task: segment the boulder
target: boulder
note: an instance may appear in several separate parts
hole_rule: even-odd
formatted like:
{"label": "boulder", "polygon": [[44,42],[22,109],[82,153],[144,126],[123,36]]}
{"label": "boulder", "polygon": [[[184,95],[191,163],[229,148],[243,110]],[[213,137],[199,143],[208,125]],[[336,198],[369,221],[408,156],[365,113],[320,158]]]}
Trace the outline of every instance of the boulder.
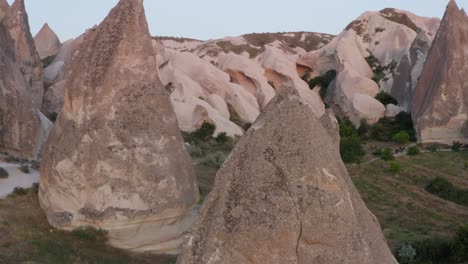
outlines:
{"label": "boulder", "polygon": [[41,111],[49,118],[52,120],[56,119],[61,109],[63,102],[63,96],[64,98],[66,80],[62,80],[48,88],[46,93],[44,97],[42,109]]}
{"label": "boulder", "polygon": [[249,263],[360,263],[396,263],[387,245],[378,222],[374,215],[368,210],[352,182],[341,159],[337,145],[308,106],[302,100],[292,86],[279,92],[241,140],[218,172],[213,189],[204,202],[183,252],[178,261],[179,264],[220,263],[232,264]]}
{"label": "boulder", "polygon": [[386,104],[385,116],[388,117],[392,118],[395,117],[400,113],[404,111],[404,109],[400,108],[400,107],[393,104],[388,104],[387,106]]}
{"label": "boulder", "polygon": [[146,20],[142,0],[121,0],[100,25],[87,33],[78,54],[73,61],[71,73],[67,79],[63,106],[47,143],[41,168],[39,200],[50,224],[59,229],[69,230],[84,226],[91,226],[107,230],[110,245],[137,252],[150,252],[164,254],[177,254],[185,234],[192,224],[192,210],[200,198],[190,156],[185,147],[169,97],[157,75],[157,66]]}
{"label": "boulder", "polygon": [[459,9],[455,1],[451,0],[447,7],[445,14],[428,56],[414,95],[412,112],[418,140],[423,143],[436,143],[451,144],[455,141],[468,144],[468,85],[468,48],[468,17],[463,9]]}
{"label": "boulder", "polygon": [[56,55],[59,51],[61,47],[61,43],[59,39],[55,33],[49,26],[46,22],[34,38],[35,44],[40,57],[42,59],[52,56]]}

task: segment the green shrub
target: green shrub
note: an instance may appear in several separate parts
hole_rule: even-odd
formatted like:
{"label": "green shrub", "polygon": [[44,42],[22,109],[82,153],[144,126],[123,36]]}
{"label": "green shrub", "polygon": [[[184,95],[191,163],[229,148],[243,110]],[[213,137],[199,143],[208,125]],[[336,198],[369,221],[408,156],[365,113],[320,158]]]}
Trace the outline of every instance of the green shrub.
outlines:
{"label": "green shrub", "polygon": [[226,158],[226,156],[223,152],[217,151],[218,152],[211,153],[207,155],[206,160],[204,163],[205,165],[217,168],[220,168],[221,166],[224,162]]}
{"label": "green shrub", "polygon": [[388,142],[392,141],[394,135],[402,131],[408,132],[410,142],[411,141],[416,141],[416,135],[412,121],[411,114],[404,112],[400,112],[395,118],[391,118],[385,117],[379,120],[380,121],[369,128],[371,138],[379,141]]}
{"label": "green shrub", "polygon": [[414,248],[416,252],[416,256],[415,263],[449,263],[449,258],[450,260],[452,254],[451,249],[451,242],[441,238],[431,238],[433,239],[428,239],[412,243]]}
{"label": "green shrub", "polygon": [[20,171],[21,171],[26,174],[30,173],[30,169],[28,165],[27,165],[24,164],[20,166]]}
{"label": "green shrub", "polygon": [[387,147],[388,148],[383,149],[383,151],[382,151],[380,156],[383,160],[387,161],[394,160],[395,158],[393,154],[393,150]]}
{"label": "green shrub", "polygon": [[453,259],[455,263],[464,263],[468,261],[468,226],[464,226],[459,229],[455,237],[451,246],[452,255],[452,259]]}
{"label": "green shrub", "polygon": [[384,91],[382,91],[378,93],[375,98],[376,99],[384,105],[387,106],[385,105],[391,104],[398,105],[398,101],[388,93]]}
{"label": "green shrub", "polygon": [[7,170],[1,167],[0,168],[0,179],[5,179],[9,177],[9,174]]}
{"label": "green shrub", "polygon": [[13,190],[12,195],[16,196],[20,196],[28,194],[28,190],[24,188],[20,187],[15,187]]}
{"label": "green shrub", "polygon": [[377,149],[373,151],[373,155],[378,157],[382,157],[381,156],[383,152],[383,150],[381,149]]}
{"label": "green shrub", "polygon": [[326,97],[327,93],[327,89],[330,84],[336,77],[337,72],[334,70],[330,70],[323,75],[316,77],[312,79],[308,82],[310,89],[314,89],[318,84],[320,87],[320,95],[323,101]]}
{"label": "green shrub", "polygon": [[419,155],[420,153],[420,151],[418,147],[416,146],[411,146],[413,147],[409,147],[407,151],[407,154],[411,156]]}
{"label": "green shrub", "polygon": [[414,263],[414,262],[416,255],[416,251],[411,244],[412,243],[402,243],[397,251],[397,253],[398,251],[397,258],[400,264],[409,264]]}
{"label": "green shrub", "polygon": [[207,122],[204,122],[201,126],[201,127],[191,134],[194,139],[197,140],[205,140],[212,137],[213,133],[214,133],[216,128],[215,125],[212,124]]}
{"label": "green shrub", "polygon": [[226,143],[228,140],[228,138],[226,132],[222,132],[220,133],[219,133],[215,139],[217,143],[222,144]]}
{"label": "green shrub", "polygon": [[354,126],[349,119],[345,118],[346,119],[339,120],[339,130],[341,139],[340,144],[340,153],[343,161],[347,163],[361,163],[362,157],[366,154],[362,146],[362,141],[358,134],[358,132]]}
{"label": "green shrub", "polygon": [[431,152],[437,152],[439,150],[439,146],[436,144],[434,144],[427,147],[427,149]]}
{"label": "green shrub", "polygon": [[426,187],[427,191],[444,199],[462,205],[468,205],[468,190],[462,189],[456,187],[450,182],[446,178],[438,177],[430,182]]}
{"label": "green shrub", "polygon": [[392,139],[395,143],[402,144],[407,144],[409,141],[410,137],[407,131],[401,131],[393,135]]}
{"label": "green shrub", "polygon": [[390,169],[389,169],[392,174],[396,174],[400,173],[401,169],[401,165],[399,163],[395,162],[390,162]]}
{"label": "green shrub", "polygon": [[460,150],[462,146],[463,145],[459,142],[453,142],[453,144],[451,148],[452,150],[456,152],[460,151]]}
{"label": "green shrub", "polygon": [[71,232],[73,236],[80,240],[96,242],[106,242],[108,238],[107,237],[107,231],[106,231],[102,229],[97,229],[93,227],[89,226],[85,226],[87,227],[80,227],[76,228]]}

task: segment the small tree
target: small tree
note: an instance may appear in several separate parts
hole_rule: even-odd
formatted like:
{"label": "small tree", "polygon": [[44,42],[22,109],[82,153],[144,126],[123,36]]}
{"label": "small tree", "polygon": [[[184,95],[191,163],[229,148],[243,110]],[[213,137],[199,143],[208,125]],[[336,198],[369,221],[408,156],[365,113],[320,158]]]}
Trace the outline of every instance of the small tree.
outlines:
{"label": "small tree", "polygon": [[416,255],[416,251],[410,243],[402,243],[399,249],[398,250],[398,259],[400,263],[401,264],[409,264],[414,263],[414,262]]}
{"label": "small tree", "polygon": [[395,158],[393,154],[393,153],[392,149],[388,148],[385,148],[381,153],[380,157],[384,160],[387,161],[394,160]]}
{"label": "small tree", "polygon": [[430,146],[427,148],[430,152],[437,152],[439,150],[439,146],[436,144],[434,144]]}
{"label": "small tree", "polygon": [[408,132],[404,131],[400,131],[392,137],[392,140],[397,143],[400,144],[407,144],[409,142],[410,138]]}
{"label": "small tree", "polygon": [[420,151],[418,147],[417,146],[413,146],[409,148],[408,149],[407,153],[410,157],[411,156],[419,155],[420,153]]}
{"label": "small tree", "polygon": [[8,170],[7,172],[4,168],[0,167],[0,179],[5,179],[9,177]]}
{"label": "small tree", "polygon": [[456,152],[460,151],[460,150],[462,146],[463,145],[459,142],[453,142],[453,144],[451,148],[452,150]]}
{"label": "small tree", "polygon": [[382,104],[386,105],[391,104],[398,105],[398,101],[388,93],[384,91],[382,91],[378,93],[375,98],[376,99],[382,103]]}
{"label": "small tree", "polygon": [[228,140],[228,138],[226,132],[222,132],[220,133],[219,133],[215,139],[217,143],[222,144],[226,143]]}

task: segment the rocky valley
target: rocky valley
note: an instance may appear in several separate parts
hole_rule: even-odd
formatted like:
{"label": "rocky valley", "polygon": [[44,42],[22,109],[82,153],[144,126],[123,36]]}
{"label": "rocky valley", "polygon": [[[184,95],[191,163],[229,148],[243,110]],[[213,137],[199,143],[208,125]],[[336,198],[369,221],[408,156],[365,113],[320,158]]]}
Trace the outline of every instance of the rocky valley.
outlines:
{"label": "rocky valley", "polygon": [[312,32],[255,33],[208,40],[151,35],[143,0],[119,0],[100,23],[63,42],[48,22],[32,37],[26,0],[0,1],[0,263],[176,263],[180,264],[309,263],[467,263],[468,257],[468,71],[464,63],[468,47],[468,15],[454,0],[449,2],[442,18],[426,17],[395,8],[365,12],[352,21],[337,35]]}

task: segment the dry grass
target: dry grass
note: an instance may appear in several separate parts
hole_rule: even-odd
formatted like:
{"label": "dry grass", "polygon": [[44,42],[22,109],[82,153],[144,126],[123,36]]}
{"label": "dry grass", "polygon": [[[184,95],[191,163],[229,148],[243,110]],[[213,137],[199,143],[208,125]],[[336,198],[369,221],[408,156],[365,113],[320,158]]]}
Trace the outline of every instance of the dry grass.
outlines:
{"label": "dry grass", "polygon": [[130,254],[110,247],[105,244],[105,239],[99,238],[100,234],[83,235],[79,232],[65,232],[56,230],[50,227],[43,212],[39,206],[36,192],[32,189],[23,195],[11,196],[0,201],[0,263],[19,263],[26,262],[54,264],[77,263],[97,263],[101,264],[110,263],[114,264],[125,263],[148,263],[164,264],[175,263],[175,257],[148,255],[140,255]]}

